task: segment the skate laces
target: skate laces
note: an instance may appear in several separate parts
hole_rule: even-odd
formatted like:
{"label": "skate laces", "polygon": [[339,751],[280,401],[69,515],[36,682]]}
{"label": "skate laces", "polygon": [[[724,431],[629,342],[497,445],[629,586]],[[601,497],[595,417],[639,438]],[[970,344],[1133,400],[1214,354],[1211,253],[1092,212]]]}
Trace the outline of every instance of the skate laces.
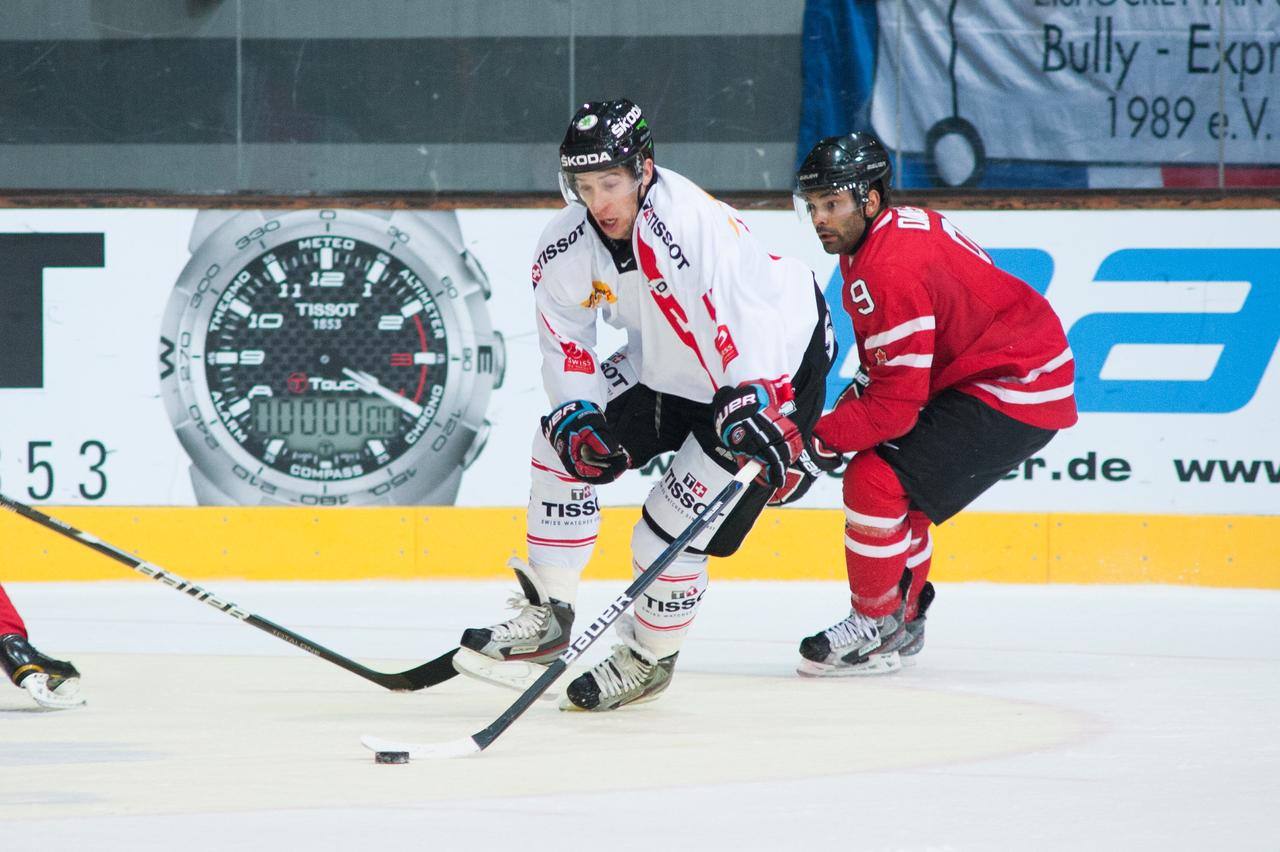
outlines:
{"label": "skate laces", "polygon": [[508,599],[507,604],[509,608],[522,610],[516,617],[491,627],[493,640],[504,641],[516,639],[527,639],[541,634],[547,626],[551,610],[550,605],[536,605],[523,596],[517,595]]}
{"label": "skate laces", "polygon": [[865,640],[877,638],[879,634],[878,627],[876,620],[860,613],[855,610],[845,619],[824,631],[833,648],[850,645],[859,640]]}
{"label": "skate laces", "polygon": [[639,658],[627,645],[614,645],[612,656],[593,667],[592,673],[600,688],[602,696],[613,697],[642,686],[648,678],[656,664],[651,664]]}

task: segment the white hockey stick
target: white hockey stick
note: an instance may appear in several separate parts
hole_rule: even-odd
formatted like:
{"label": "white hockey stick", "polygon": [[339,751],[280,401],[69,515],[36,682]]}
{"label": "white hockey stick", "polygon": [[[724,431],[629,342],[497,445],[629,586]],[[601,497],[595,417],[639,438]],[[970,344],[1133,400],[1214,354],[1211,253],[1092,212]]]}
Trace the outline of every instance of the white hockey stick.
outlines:
{"label": "white hockey stick", "polygon": [[[758,462],[749,461],[674,541],[593,621],[522,695],[492,723],[480,731],[466,738],[435,744],[399,742],[367,735],[360,738],[363,745],[381,756],[385,754],[418,758],[440,758],[459,757],[479,753],[489,746],[535,702],[566,670],[568,666],[592,645],[632,604],[700,533],[722,513],[728,504],[763,469]],[[402,757],[385,762],[405,762]]]}

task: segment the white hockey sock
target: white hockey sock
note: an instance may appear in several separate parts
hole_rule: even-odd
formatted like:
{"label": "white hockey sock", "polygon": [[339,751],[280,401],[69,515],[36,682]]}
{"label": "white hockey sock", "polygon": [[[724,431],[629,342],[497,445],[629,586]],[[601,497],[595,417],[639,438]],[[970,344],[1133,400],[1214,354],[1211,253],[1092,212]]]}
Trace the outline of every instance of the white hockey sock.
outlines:
{"label": "white hockey sock", "polygon": [[[685,552],[674,561],[641,596],[634,605],[634,639],[659,659],[675,653],[680,649],[693,621],[707,586],[708,556]],[[656,535],[643,519],[636,526],[632,542],[635,575],[642,573],[665,548],[667,543]]]}
{"label": "white hockey sock", "polygon": [[530,496],[527,514],[528,564],[552,598],[574,605],[581,574],[592,554],[600,524],[599,504],[594,487],[568,476],[540,433],[535,440],[532,462]]}

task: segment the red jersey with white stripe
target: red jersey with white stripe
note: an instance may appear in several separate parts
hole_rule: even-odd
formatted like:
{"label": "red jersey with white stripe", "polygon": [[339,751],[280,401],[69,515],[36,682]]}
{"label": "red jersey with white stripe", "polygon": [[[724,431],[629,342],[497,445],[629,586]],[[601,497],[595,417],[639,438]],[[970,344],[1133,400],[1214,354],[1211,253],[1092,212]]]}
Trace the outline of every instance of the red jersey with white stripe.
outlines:
{"label": "red jersey with white stripe", "polygon": [[1077,421],[1074,397],[1074,362],[1059,319],[1047,301],[1023,281],[997,268],[988,255],[937,211],[913,207],[893,207],[880,214],[855,255],[841,255],[844,306],[853,322],[860,362],[872,380],[860,399],[850,395],[820,421],[815,433],[842,453],[864,450],[907,433],[915,425],[919,410],[942,391],[952,389],[969,394],[1016,420],[1045,429],[1064,429]]}

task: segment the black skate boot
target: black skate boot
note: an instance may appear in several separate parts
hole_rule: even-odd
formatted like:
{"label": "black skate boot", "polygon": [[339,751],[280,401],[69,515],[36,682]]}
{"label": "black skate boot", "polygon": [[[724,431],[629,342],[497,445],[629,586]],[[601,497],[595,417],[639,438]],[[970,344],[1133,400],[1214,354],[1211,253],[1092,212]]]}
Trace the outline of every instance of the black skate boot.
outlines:
{"label": "black skate boot", "polygon": [[80,673],[70,662],[52,659],[36,650],[25,637],[13,633],[0,636],[0,661],[12,682],[16,685],[27,690],[37,702],[43,706],[53,708],[66,708],[80,705],[84,701],[78,697]]}
{"label": "black skate boot", "polygon": [[905,626],[908,636],[907,640],[899,650],[899,654],[903,665],[909,666],[915,664],[915,658],[923,648],[925,629],[926,612],[933,602],[935,595],[934,585],[927,580],[920,592],[917,602],[917,612],[916,617],[907,622]]}

